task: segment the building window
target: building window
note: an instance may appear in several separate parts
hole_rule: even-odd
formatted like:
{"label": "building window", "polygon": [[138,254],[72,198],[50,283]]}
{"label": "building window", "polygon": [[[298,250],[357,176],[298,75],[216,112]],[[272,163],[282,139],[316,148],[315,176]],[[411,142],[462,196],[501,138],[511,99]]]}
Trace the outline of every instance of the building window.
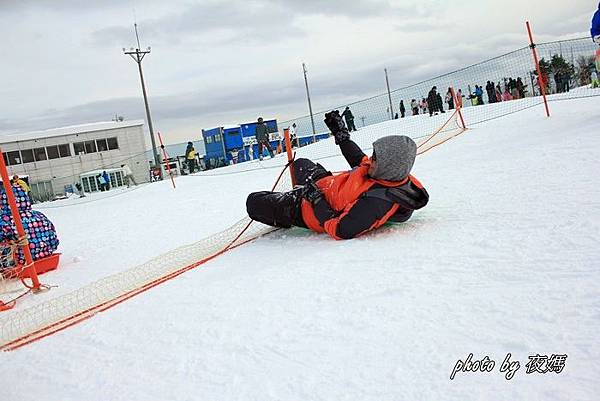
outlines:
{"label": "building window", "polygon": [[114,150],[119,149],[118,141],[116,137],[112,137],[107,139],[108,149],[110,150]]}
{"label": "building window", "polygon": [[83,142],[77,142],[73,144],[74,150],[75,155],[85,154],[85,147]]}
{"label": "building window", "polygon": [[97,185],[97,181],[96,177],[85,177],[87,178],[89,183],[90,191],[91,192],[97,191],[99,189]]}
{"label": "building window", "polygon": [[96,148],[96,144],[94,140],[89,140],[91,141],[86,141],[84,142],[85,148],[85,154],[94,153],[97,151]]}
{"label": "building window", "polygon": [[71,155],[70,147],[69,144],[61,144],[63,145],[58,145],[59,153],[61,158],[64,157],[70,157]]}
{"label": "building window", "polygon": [[46,153],[45,148],[36,148],[32,151],[34,151],[35,161],[42,161],[47,160],[47,156]]}
{"label": "building window", "polygon": [[117,170],[116,175],[117,186],[123,186],[124,184],[123,176],[123,172]]}
{"label": "building window", "polygon": [[209,144],[213,142],[213,137],[211,136],[207,136],[206,139],[206,143]]}
{"label": "building window", "polygon": [[7,161],[7,165],[14,165],[21,164],[22,161],[20,156],[20,152],[18,151],[12,151],[6,153],[7,159],[4,160]]}
{"label": "building window", "polygon": [[56,159],[60,157],[59,155],[58,146],[49,146],[45,148],[47,153],[48,159]]}
{"label": "building window", "polygon": [[21,153],[22,162],[25,163],[29,163],[34,162],[34,158],[33,151],[32,149],[25,149],[27,150],[22,150]]}
{"label": "building window", "polygon": [[107,151],[108,149],[107,139],[99,139],[95,141],[97,146],[98,152]]}
{"label": "building window", "polygon": [[214,138],[215,143],[216,142],[220,142],[222,141],[221,134],[216,134]]}

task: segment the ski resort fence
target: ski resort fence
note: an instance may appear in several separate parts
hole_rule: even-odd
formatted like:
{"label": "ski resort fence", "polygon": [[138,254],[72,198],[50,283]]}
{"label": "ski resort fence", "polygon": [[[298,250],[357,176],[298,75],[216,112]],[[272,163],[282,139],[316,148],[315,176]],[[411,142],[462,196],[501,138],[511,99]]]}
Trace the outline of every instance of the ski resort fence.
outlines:
{"label": "ski resort fence", "polygon": [[[591,88],[592,69],[590,62],[595,51],[595,45],[587,39],[574,40],[539,44],[535,47],[540,57],[540,71],[533,61],[532,48],[527,47],[433,78],[350,104],[358,130],[351,136],[367,153],[375,139],[388,134],[402,134],[410,136],[418,142],[419,154],[430,150],[461,134],[471,126],[543,104],[542,88],[546,91],[550,102],[600,95],[600,89]],[[227,229],[193,244],[183,246],[123,272],[104,278],[68,294],[21,309],[17,307],[0,317],[0,350],[11,350],[45,337],[95,315],[151,288],[199,266],[229,250],[269,233],[276,229],[251,221],[246,217]],[[271,189],[278,191],[289,190],[293,185],[287,170],[289,166],[288,158],[280,156],[269,163],[248,162],[232,171],[229,167],[194,175],[194,179],[202,180],[205,175],[237,174],[256,169],[272,170],[275,183]],[[339,150],[330,138],[295,150],[297,156],[318,160],[339,155]],[[433,85],[442,90],[443,113],[439,110],[423,113],[421,108],[414,116],[410,106],[411,99],[420,100],[427,97]],[[296,123],[298,135],[312,135],[312,125],[309,115],[287,121],[283,127]],[[325,132],[326,128],[322,121],[324,112],[333,109],[342,109],[348,105],[342,104],[315,114],[316,132]],[[510,96],[493,99],[491,90],[486,92],[487,81],[494,82],[494,90],[499,82],[502,95],[507,91]],[[406,110],[404,118],[394,119],[400,100],[404,100]],[[456,91],[451,110],[445,96],[448,87]],[[512,84],[520,77],[523,87]],[[475,85],[482,86],[482,93],[476,92]],[[545,118],[540,106],[540,119]],[[18,284],[13,282],[12,292]],[[456,108],[462,103],[460,113]]]}
{"label": "ski resort fence", "polygon": [[[543,100],[541,94],[536,66],[532,58],[531,46],[526,46],[493,58],[429,79],[364,99],[345,104],[338,104],[314,113],[315,133],[327,132],[327,128],[323,122],[324,113],[338,108],[341,112],[348,105],[354,116],[354,123],[359,128],[391,120],[398,114],[398,118],[402,118],[400,111],[400,101],[404,101],[405,119],[410,120],[412,124],[406,122],[408,131],[418,130],[419,120],[411,120],[414,116],[411,107],[411,101],[421,102],[426,100],[431,89],[436,86],[441,95],[445,112],[450,108],[446,98],[449,87],[453,87],[458,94],[459,100],[466,109],[491,103],[498,103],[502,106],[484,110],[472,115],[468,123],[472,125],[541,104]],[[577,90],[591,85],[595,53],[598,46],[587,38],[541,43],[534,46],[540,58],[539,62],[548,95],[560,94],[553,100],[575,98],[585,96],[596,96],[598,92]],[[306,115],[279,123],[283,128],[296,123],[298,136],[312,136],[311,115]],[[500,99],[490,99],[486,86],[488,82],[494,84],[494,95],[499,84],[500,90]],[[511,80],[520,79],[523,84],[523,91],[515,90]],[[482,88],[482,96],[478,99],[475,93],[477,85]],[[417,115],[428,114],[429,110],[419,109]],[[507,88],[510,97],[503,98]]]}

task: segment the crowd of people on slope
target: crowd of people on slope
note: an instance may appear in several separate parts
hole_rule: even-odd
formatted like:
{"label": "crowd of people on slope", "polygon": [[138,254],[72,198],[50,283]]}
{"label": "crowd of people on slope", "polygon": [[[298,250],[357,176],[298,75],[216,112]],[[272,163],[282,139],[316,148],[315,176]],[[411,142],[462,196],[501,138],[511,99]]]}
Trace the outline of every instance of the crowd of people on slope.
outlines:
{"label": "crowd of people on slope", "polygon": [[[437,86],[433,86],[426,96],[418,100],[414,98],[410,101],[409,107],[412,115],[427,114],[431,116],[443,113],[447,110],[452,110],[458,107],[463,107],[463,99],[468,97],[472,105],[482,105],[486,103],[494,103],[524,98],[527,93],[526,87],[521,78],[513,79],[512,77],[505,80],[504,91],[499,83],[497,84],[488,80],[485,89],[480,85],[476,85],[473,91],[467,95],[463,94],[462,89],[457,90],[454,97],[449,87],[444,96],[438,91]],[[396,114],[394,118],[404,118],[406,115],[406,110],[403,99],[399,105],[400,115]],[[487,99],[483,98],[487,93]]]}

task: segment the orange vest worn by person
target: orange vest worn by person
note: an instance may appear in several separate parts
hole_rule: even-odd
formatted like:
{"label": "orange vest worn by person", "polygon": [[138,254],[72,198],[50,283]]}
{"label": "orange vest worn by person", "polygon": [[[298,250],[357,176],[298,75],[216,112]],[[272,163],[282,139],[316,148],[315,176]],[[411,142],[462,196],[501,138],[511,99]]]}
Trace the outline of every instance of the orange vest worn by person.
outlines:
{"label": "orange vest worn by person", "polygon": [[[322,227],[314,213],[312,205],[304,199],[301,206],[302,218],[309,229],[319,233],[327,232],[331,236],[336,239],[342,239],[337,234],[337,228],[340,221],[349,211],[364,193],[365,193],[373,186],[377,184],[386,187],[397,187],[410,181],[418,188],[423,188],[420,182],[415,178],[410,175],[401,182],[390,181],[375,179],[368,176],[368,172],[371,162],[368,156],[364,156],[360,165],[352,170],[335,175],[325,177],[316,182],[317,185],[324,195],[331,208],[340,214],[336,217],[326,221]],[[386,214],[381,218],[373,222],[371,226],[359,234],[360,235],[377,228],[386,223],[400,208],[400,204],[394,204]]]}

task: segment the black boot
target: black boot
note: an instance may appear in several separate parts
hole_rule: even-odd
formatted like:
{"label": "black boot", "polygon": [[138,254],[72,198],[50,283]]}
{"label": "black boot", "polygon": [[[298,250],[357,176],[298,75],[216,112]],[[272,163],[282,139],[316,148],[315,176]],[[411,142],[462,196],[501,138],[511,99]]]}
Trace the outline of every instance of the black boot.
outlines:
{"label": "black boot", "polygon": [[248,197],[246,203],[247,211],[250,218],[264,224],[276,227],[290,228],[292,226],[306,227],[302,217],[300,208],[302,199],[300,190],[281,193],[266,191],[251,193]]}

